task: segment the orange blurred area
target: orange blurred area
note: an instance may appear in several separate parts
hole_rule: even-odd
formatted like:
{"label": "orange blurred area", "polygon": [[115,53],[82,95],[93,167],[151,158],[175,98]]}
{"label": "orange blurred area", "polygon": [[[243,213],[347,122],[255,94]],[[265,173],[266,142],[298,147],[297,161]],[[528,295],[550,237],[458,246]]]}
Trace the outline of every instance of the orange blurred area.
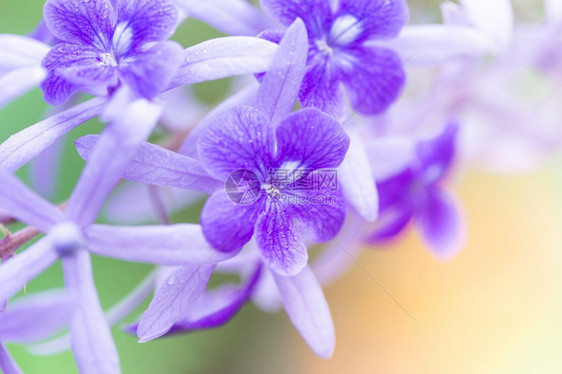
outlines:
{"label": "orange blurred area", "polygon": [[416,319],[411,319],[374,281],[357,266],[343,279],[326,291],[336,326],[337,338],[336,352],[331,360],[323,361],[313,356],[304,344],[295,342],[300,338],[296,333],[290,336],[295,340],[292,346],[306,373],[562,373],[562,305],[560,294],[562,279],[562,204],[551,173],[543,173],[518,177],[495,177],[473,173],[466,177],[458,191],[469,223],[468,246],[453,262],[439,262],[430,256],[413,233],[392,249],[382,251],[370,250],[363,253],[358,262]]}

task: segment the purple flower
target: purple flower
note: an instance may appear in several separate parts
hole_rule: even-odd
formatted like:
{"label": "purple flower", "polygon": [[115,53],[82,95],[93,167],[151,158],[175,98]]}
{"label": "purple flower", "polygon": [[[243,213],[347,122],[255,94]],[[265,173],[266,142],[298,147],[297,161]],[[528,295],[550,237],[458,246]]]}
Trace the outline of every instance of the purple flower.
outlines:
{"label": "purple flower", "polygon": [[5,342],[16,343],[24,343],[35,342],[47,338],[56,333],[65,326],[75,306],[70,300],[67,294],[59,292],[51,291],[24,297],[12,305],[7,312],[0,313],[0,372],[7,374],[21,374],[22,372],[13,360],[10,355],[4,344]]}
{"label": "purple flower", "polygon": [[423,237],[434,254],[441,258],[450,258],[458,252],[462,243],[462,225],[454,199],[440,186],[450,170],[455,154],[455,141],[457,133],[457,125],[449,124],[443,133],[432,139],[421,141],[417,145],[415,157],[407,168],[398,174],[390,178],[379,182],[378,186],[380,202],[380,216],[376,230],[369,238],[370,242],[376,244],[387,241],[401,232],[413,218],[421,230]]}
{"label": "purple flower", "polygon": [[[13,175],[0,168],[0,208],[19,220],[38,229],[47,235],[21,253],[0,266],[0,300],[7,300],[17,292],[28,282],[58,260],[62,260],[66,286],[69,294],[78,307],[70,320],[72,347],[81,371],[87,373],[98,372],[119,373],[119,359],[93,283],[90,252],[124,260],[169,265],[185,264],[216,253],[205,240],[199,225],[181,225],[158,227],[115,227],[94,224],[102,204],[117,182],[141,143],[149,136],[161,113],[161,107],[145,100],[137,100],[125,107],[122,114],[106,127],[92,155],[91,161],[84,171],[70,198],[64,213],[31,191]],[[187,251],[185,242],[190,242],[192,251]]]}
{"label": "purple flower", "polygon": [[48,71],[48,76],[41,85],[46,101],[54,106],[66,101],[71,94],[80,91],[99,96],[105,95],[121,84],[127,84],[137,96],[147,98],[152,98],[157,95],[167,86],[181,64],[183,55],[181,46],[174,42],[165,42],[174,32],[178,16],[177,8],[168,0],[117,0],[114,7],[111,0],[48,0],[44,9],[44,19],[51,33],[62,42],[54,47],[43,61],[43,65]]}
{"label": "purple flower", "polygon": [[[266,274],[277,287],[289,317],[316,354],[328,358],[334,350],[335,335],[330,312],[321,288],[307,264],[307,252],[300,229],[312,232],[318,241],[329,240],[338,232],[343,222],[345,205],[337,186],[334,190],[312,183],[315,188],[304,191],[294,188],[297,183],[308,181],[323,168],[335,168],[342,162],[349,145],[349,138],[334,119],[316,109],[306,109],[291,114],[305,70],[307,43],[306,28],[298,19],[287,31],[280,45],[273,64],[264,78],[257,95],[253,100],[255,107],[239,106],[217,117],[220,121],[209,123],[198,137],[200,161],[147,143],[139,149],[124,177],[142,183],[196,190],[213,193],[203,211],[202,223],[207,239],[226,254],[219,251],[197,263],[173,269],[157,290],[154,298],[138,325],[137,333],[142,343],[173,331],[212,327],[225,322],[233,316],[252,292],[254,281]],[[224,291],[207,293],[207,284],[217,264],[226,266],[230,257],[235,262],[244,256],[237,251],[250,240],[255,230],[259,249],[251,247],[248,261],[254,273],[236,292]],[[256,192],[255,199],[244,201],[226,193],[225,184],[228,177],[252,175],[243,179],[250,182],[246,187]],[[76,141],[78,152],[92,163],[97,136],[89,136]],[[284,178],[272,177],[271,170],[287,172]],[[260,275],[256,274],[256,267],[261,267]],[[296,183],[286,183],[294,177]],[[259,266],[263,261],[269,266]]]}
{"label": "purple flower", "polygon": [[[271,15],[285,25],[289,25],[297,18],[301,18],[307,27],[309,42],[307,69],[299,97],[303,105],[316,107],[328,112],[340,114],[345,101],[342,88],[342,83],[347,89],[347,93],[354,109],[364,114],[374,114],[382,112],[398,98],[405,81],[405,75],[400,57],[390,49],[376,46],[371,42],[396,37],[407,22],[408,18],[408,9],[404,0],[340,0],[338,9],[334,11],[327,0],[261,0],[261,6]],[[262,36],[267,39],[278,41],[281,33],[267,30]]]}
{"label": "purple flower", "polygon": [[[273,270],[281,274],[294,275],[300,272],[307,263],[307,250],[299,231],[299,225],[312,228],[316,240],[322,242],[332,239],[341,228],[345,214],[345,205],[340,191],[321,184],[318,170],[335,168],[341,164],[349,146],[349,139],[339,124],[329,116],[316,109],[304,109],[287,116],[275,130],[264,113],[250,107],[238,107],[209,128],[199,140],[199,158],[204,168],[217,179],[225,181],[237,171],[242,169],[248,173],[241,178],[250,184],[243,188],[255,189],[256,196],[247,205],[234,200],[223,190],[219,190],[212,195],[203,209],[201,220],[205,236],[214,247],[221,251],[238,251],[249,241],[255,232],[264,259]],[[299,188],[299,184],[310,184],[310,188]]]}

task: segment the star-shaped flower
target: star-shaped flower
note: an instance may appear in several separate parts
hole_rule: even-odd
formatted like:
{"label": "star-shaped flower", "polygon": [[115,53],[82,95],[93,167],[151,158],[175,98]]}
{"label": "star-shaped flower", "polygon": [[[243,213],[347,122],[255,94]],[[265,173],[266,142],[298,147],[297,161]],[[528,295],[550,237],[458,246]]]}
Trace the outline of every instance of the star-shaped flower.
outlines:
{"label": "star-shaped flower", "polygon": [[45,99],[50,104],[57,105],[66,101],[71,94],[80,91],[99,96],[105,95],[120,84],[127,84],[138,97],[152,98],[160,93],[168,84],[182,63],[183,50],[179,43],[164,41],[171,36],[175,30],[178,12],[174,4],[168,0],[117,0],[113,6],[110,0],[50,0],[45,4],[44,15],[47,26],[54,36],[62,42],[54,47],[42,62],[49,75],[41,85]]}
{"label": "star-shaped flower", "polygon": [[[390,39],[397,36],[408,20],[408,8],[404,0],[341,0],[335,11],[328,0],[262,0],[261,4],[265,11],[283,24],[289,25],[297,18],[301,18],[307,27],[309,44],[307,71],[299,97],[303,105],[316,107],[331,113],[341,113],[345,101],[342,88],[344,86],[354,109],[362,114],[375,114],[384,111],[399,96],[405,81],[405,75],[400,57],[392,50],[372,44],[373,41]],[[282,33],[275,31],[266,31],[262,36],[267,39],[278,41]]]}

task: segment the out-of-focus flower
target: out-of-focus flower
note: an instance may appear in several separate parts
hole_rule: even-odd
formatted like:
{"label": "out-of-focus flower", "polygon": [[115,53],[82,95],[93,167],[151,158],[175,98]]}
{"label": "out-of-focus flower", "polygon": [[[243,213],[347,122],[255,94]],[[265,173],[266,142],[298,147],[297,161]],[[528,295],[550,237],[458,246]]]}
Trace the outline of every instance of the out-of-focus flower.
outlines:
{"label": "out-of-focus flower", "polygon": [[49,51],[49,46],[34,39],[18,35],[0,34],[0,84],[0,108],[39,84],[46,77],[46,71],[41,65],[41,61]]}
{"label": "out-of-focus flower", "polygon": [[388,179],[377,181],[380,201],[380,216],[373,234],[368,238],[369,243],[377,244],[384,242],[397,236],[413,219],[420,228],[422,235],[431,251],[439,258],[451,258],[461,249],[464,229],[454,199],[442,188],[442,182],[451,169],[456,147],[455,144],[458,128],[456,124],[449,124],[443,133],[432,139],[420,141],[416,147],[415,156],[408,167],[397,175]]}
{"label": "out-of-focus flower", "polygon": [[[103,96],[120,84],[126,84],[137,97],[152,98],[159,94],[169,83],[181,64],[183,55],[182,47],[174,42],[163,42],[174,33],[178,15],[177,9],[171,1],[165,0],[150,1],[146,0],[129,1],[119,0],[115,2],[115,9],[110,0],[91,1],[79,0],[50,0],[45,4],[44,13],[45,21],[52,34],[63,42],[54,47],[44,60],[42,65],[48,70],[48,76],[41,85],[48,103],[55,105],[65,102],[71,94],[81,91],[99,96]],[[156,43],[147,48],[148,43]]]}
{"label": "out-of-focus flower", "polygon": [[43,293],[26,296],[23,300],[20,300],[10,307],[8,311],[0,313],[0,370],[5,374],[19,374],[23,373],[11,357],[4,343],[27,343],[39,341],[49,337],[56,333],[66,325],[75,307],[68,295],[63,292],[48,291]]}

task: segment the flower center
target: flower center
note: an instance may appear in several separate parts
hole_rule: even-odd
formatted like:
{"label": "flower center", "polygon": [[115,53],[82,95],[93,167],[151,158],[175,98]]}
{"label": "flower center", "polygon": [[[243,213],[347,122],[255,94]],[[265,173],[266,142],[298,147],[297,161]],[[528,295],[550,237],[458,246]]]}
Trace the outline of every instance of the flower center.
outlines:
{"label": "flower center", "polygon": [[358,39],[363,31],[362,25],[360,21],[354,17],[350,15],[344,15],[336,19],[333,24],[329,36],[330,44],[343,46],[348,45],[352,43]]}
{"label": "flower center", "polygon": [[58,225],[51,229],[48,235],[52,242],[54,249],[61,255],[68,255],[74,253],[82,247],[84,243],[84,239],[80,229],[77,225],[71,222],[65,222]]}
{"label": "flower center", "polygon": [[327,40],[316,40],[315,43],[317,47],[320,52],[327,56],[332,56],[333,54],[333,48],[330,47],[326,41]]}
{"label": "flower center", "polygon": [[265,194],[273,198],[279,197],[281,195],[281,191],[272,184],[268,183],[265,183],[261,185],[261,187]]}
{"label": "flower center", "polygon": [[111,53],[103,53],[101,56],[101,60],[100,62],[102,66],[115,67],[118,65],[115,56]]}

